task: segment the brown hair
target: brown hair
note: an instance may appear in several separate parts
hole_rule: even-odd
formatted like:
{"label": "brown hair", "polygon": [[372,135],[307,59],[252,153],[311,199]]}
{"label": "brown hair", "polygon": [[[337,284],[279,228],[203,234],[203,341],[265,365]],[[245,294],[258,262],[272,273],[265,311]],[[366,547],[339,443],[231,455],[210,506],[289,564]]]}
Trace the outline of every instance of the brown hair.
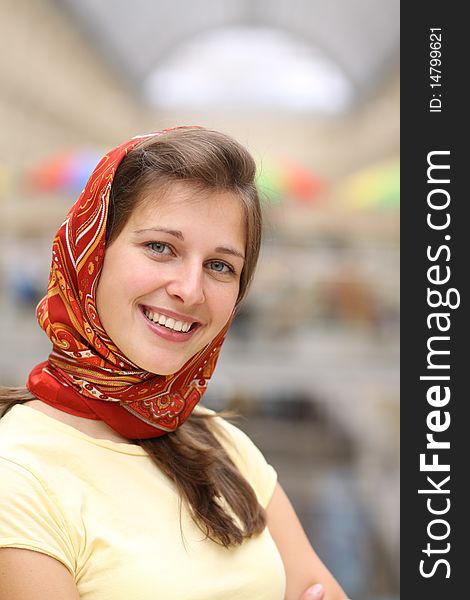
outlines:
{"label": "brown hair", "polygon": [[[238,302],[245,296],[255,270],[261,243],[261,211],[255,183],[255,163],[246,149],[227,135],[211,130],[195,128],[178,128],[156,136],[136,146],[119,164],[112,184],[107,225],[107,245],[116,239],[138,203],[142,201],[149,189],[161,188],[175,182],[184,181],[204,190],[233,192],[234,201],[241,202],[244,208],[246,233],[245,264],[241,275]],[[240,544],[244,539],[261,532],[266,525],[265,511],[258,502],[254,490],[235,466],[219,440],[225,436],[213,415],[195,413],[175,432],[156,438],[135,441],[143,447],[161,470],[174,482],[182,498],[187,504],[195,522],[210,539],[226,547]],[[24,387],[17,390],[0,390],[0,408],[3,403],[5,412],[15,404],[35,399]]]}

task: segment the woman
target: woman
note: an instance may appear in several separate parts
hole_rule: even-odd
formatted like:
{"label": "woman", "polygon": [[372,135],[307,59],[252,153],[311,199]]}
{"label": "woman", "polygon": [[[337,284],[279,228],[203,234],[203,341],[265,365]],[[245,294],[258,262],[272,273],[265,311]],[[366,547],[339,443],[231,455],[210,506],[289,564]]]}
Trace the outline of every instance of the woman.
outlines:
{"label": "woman", "polygon": [[[52,342],[51,356],[32,370],[26,388],[3,392],[5,413],[0,423],[0,505],[0,597],[4,600],[115,600],[243,598],[261,600],[298,600],[305,589],[321,581],[327,600],[345,599],[344,593],[313,551],[272,469],[243,433],[210,411],[197,406],[211,376],[228,327],[252,279],[259,251],[261,231],[260,207],[254,182],[255,166],[248,152],[228,136],[201,128],[185,127],[134,138],[104,156],[54,239],[48,292],[37,308],[38,321]],[[312,586],[303,597],[316,597]]]}

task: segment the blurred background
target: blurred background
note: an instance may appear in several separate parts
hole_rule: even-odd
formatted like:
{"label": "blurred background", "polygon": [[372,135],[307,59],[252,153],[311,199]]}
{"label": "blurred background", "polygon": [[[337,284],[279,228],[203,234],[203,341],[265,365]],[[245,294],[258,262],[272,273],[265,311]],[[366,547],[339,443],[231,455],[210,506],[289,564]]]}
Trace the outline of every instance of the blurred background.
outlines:
{"label": "blurred background", "polygon": [[0,347],[0,384],[22,385],[31,367],[49,352],[48,340],[36,324],[33,307],[46,290],[51,239],[102,153],[135,134],[182,124],[200,124],[227,132],[247,146],[256,158],[266,220],[266,234],[256,281],[224,347],[206,402],[216,409],[234,408],[243,416],[239,422],[274,465],[316,550],[352,598],[359,600],[389,600],[398,599],[399,517],[399,372],[399,1],[395,0],[45,0],[0,0]]}

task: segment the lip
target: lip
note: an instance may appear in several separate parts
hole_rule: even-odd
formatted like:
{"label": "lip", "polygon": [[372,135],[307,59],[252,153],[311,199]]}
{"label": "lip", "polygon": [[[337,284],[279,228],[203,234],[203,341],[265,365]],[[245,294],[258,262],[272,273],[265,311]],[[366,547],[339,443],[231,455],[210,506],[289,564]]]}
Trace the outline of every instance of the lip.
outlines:
{"label": "lip", "polygon": [[173,318],[178,321],[189,323],[196,323],[197,325],[201,325],[200,321],[189,315],[185,315],[168,309],[146,305],[140,305],[141,309],[146,309],[151,312],[161,314],[165,316]]}
{"label": "lip", "polygon": [[[184,342],[190,340],[199,329],[201,325],[201,323],[193,318],[169,310],[152,307],[145,305],[140,305],[139,307],[143,319],[151,331],[160,337],[166,340],[176,342]],[[157,324],[147,318],[144,313],[144,309],[164,315],[181,321],[194,323],[196,324],[189,332],[180,332],[174,331],[162,325]]]}

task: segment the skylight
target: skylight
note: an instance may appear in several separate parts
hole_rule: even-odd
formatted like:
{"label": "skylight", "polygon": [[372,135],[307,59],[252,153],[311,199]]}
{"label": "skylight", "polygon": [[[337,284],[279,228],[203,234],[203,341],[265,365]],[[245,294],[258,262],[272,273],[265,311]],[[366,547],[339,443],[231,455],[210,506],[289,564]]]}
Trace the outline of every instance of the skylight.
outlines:
{"label": "skylight", "polygon": [[335,63],[318,50],[284,32],[264,27],[231,27],[202,34],[181,45],[162,60],[144,83],[144,94],[149,103],[157,109],[233,110],[336,113],[346,110],[351,103],[353,90],[349,81]]}

